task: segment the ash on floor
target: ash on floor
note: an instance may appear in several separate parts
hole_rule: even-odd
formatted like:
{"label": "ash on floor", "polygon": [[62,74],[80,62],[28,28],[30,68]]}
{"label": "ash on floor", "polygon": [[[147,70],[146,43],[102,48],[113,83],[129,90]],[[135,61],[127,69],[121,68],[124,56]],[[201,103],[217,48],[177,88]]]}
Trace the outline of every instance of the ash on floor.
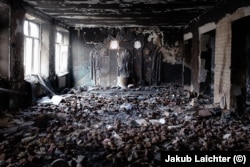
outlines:
{"label": "ash on floor", "polygon": [[70,90],[65,94],[61,95],[61,100],[55,104],[48,99],[42,100],[36,105],[24,110],[13,113],[2,113],[0,121],[0,166],[73,166],[82,166],[86,167],[105,166],[159,166],[161,161],[161,150],[166,151],[193,150],[205,151],[220,150],[226,151],[235,150],[250,150],[249,139],[250,125],[249,114],[247,113],[239,119],[231,116],[230,111],[222,110],[217,106],[212,104],[212,97],[195,97],[188,91],[184,90],[181,86],[170,84],[159,87],[145,87],[133,88],[125,90],[115,88],[105,89],[96,87],[91,89],[75,88]]}

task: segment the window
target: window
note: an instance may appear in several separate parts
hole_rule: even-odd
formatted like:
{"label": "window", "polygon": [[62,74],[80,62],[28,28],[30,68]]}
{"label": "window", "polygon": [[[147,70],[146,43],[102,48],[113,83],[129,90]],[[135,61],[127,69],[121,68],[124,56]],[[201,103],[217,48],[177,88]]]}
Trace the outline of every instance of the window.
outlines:
{"label": "window", "polygon": [[118,49],[119,47],[119,42],[116,40],[112,40],[110,43],[110,49]]}
{"label": "window", "polygon": [[25,20],[24,25],[24,66],[24,72],[25,76],[32,74],[40,74],[40,51],[39,53],[40,47],[40,29],[38,24]]}
{"label": "window", "polygon": [[68,72],[68,44],[66,44],[65,39],[65,34],[61,32],[57,32],[56,35],[55,58],[55,70],[57,74],[60,74]]}

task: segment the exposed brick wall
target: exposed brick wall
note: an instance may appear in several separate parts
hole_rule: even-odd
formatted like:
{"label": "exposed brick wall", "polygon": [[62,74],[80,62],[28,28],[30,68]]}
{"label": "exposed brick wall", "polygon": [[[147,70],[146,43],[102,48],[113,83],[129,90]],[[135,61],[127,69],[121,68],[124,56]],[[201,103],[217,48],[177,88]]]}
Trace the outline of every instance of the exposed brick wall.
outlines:
{"label": "exposed brick wall", "polygon": [[221,99],[221,97],[225,95],[226,99],[226,104],[227,109],[229,109],[231,105],[231,99],[230,101],[231,93],[230,91],[231,87],[231,68],[230,70],[231,62],[231,49],[232,31],[231,26],[232,22],[242,18],[246,16],[250,15],[250,7],[244,7],[236,10],[234,13],[230,14],[226,14],[224,18],[223,18],[217,22],[216,35],[216,39],[215,44],[216,42],[215,55],[215,66],[214,87],[214,103],[219,103]]}
{"label": "exposed brick wall", "polygon": [[215,55],[215,66],[214,87],[214,102],[216,103],[220,102],[221,97],[225,94],[226,99],[227,109],[230,105],[230,80],[231,72],[230,74],[231,56],[231,38],[232,34],[231,27],[231,22],[230,15],[227,15],[217,23],[216,35],[216,39],[215,44],[216,42]]}

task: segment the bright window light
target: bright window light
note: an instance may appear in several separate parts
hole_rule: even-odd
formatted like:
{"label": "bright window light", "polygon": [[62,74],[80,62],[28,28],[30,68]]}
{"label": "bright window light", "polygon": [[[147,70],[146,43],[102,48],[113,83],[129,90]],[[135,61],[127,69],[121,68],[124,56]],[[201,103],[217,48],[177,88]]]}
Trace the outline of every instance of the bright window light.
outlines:
{"label": "bright window light", "polygon": [[30,22],[29,21],[30,27],[30,36],[38,38],[39,36],[39,28],[38,24],[37,24]]}
{"label": "bright window light", "polygon": [[28,21],[24,21],[24,35],[27,36],[29,35],[29,22]]}
{"label": "bright window light", "polygon": [[140,49],[141,47],[141,42],[139,41],[135,41],[134,44],[134,48],[136,49]]}
{"label": "bright window light", "polygon": [[39,51],[40,45],[40,31],[39,24],[26,20],[24,22],[24,62],[24,72],[25,76],[32,74],[40,74],[40,55]]}
{"label": "bright window light", "polygon": [[110,49],[118,49],[119,48],[119,44],[117,40],[114,40],[110,42]]}
{"label": "bright window light", "polygon": [[66,34],[60,33],[62,32],[58,32],[56,33],[56,37],[55,54],[55,70],[57,74],[64,73],[68,71],[68,44],[64,43],[64,37],[66,37]]}
{"label": "bright window light", "polygon": [[56,43],[58,43],[62,44],[63,42],[63,41],[62,38],[63,40],[62,33],[58,32],[57,32],[56,35]]}

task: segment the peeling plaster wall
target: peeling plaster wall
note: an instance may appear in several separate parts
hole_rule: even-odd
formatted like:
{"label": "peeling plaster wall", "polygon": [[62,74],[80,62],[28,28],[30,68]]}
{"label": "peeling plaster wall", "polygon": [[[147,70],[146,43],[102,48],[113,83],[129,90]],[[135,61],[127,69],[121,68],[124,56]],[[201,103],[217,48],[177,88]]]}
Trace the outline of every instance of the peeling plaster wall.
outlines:
{"label": "peeling plaster wall", "polygon": [[[21,92],[25,92],[25,85],[24,77],[23,56],[23,50],[24,42],[23,27],[25,11],[22,7],[21,9],[19,2],[15,3],[11,3],[11,14],[10,35],[10,80],[9,85],[10,83],[10,89],[13,90]],[[19,108],[19,107],[23,107],[27,105],[27,96],[10,94],[9,105],[9,109],[11,110],[15,110]]]}
{"label": "peeling plaster wall", "polygon": [[10,15],[10,10],[9,6],[5,5],[0,2],[0,40],[0,77],[2,77],[8,80],[9,79],[10,71],[9,60],[10,62],[9,45],[9,33]]}
{"label": "peeling plaster wall", "polygon": [[192,50],[191,67],[192,74],[191,77],[192,75],[191,81],[192,79],[192,85],[191,83],[192,91],[193,91],[198,93],[199,91],[199,82],[198,84],[199,76],[199,51],[200,53],[199,44],[199,33],[197,28],[193,33],[192,44]]}
{"label": "peeling plaster wall", "polygon": [[[8,88],[9,86],[8,82],[10,74],[10,63],[9,65],[10,60],[9,45],[10,41],[9,37],[10,31],[9,32],[10,19],[10,10],[9,6],[4,4],[0,2],[0,87],[3,88]],[[8,103],[9,97],[7,93],[1,92],[0,93],[0,112],[8,108]]]}
{"label": "peeling plaster wall", "polygon": [[11,73],[12,89],[17,90],[23,90],[24,78],[23,56],[23,47],[24,39],[23,30],[23,26],[24,20],[25,10],[19,7],[17,3],[11,7],[11,49],[10,47],[11,59],[10,63],[11,65]]}
{"label": "peeling plaster wall", "polygon": [[[147,85],[160,84],[159,81],[163,82],[177,82],[181,83],[182,69],[181,61],[177,61],[180,57],[181,43],[176,43],[176,41],[180,40],[181,34],[179,29],[166,29],[162,30],[149,28],[120,28],[122,29],[114,28],[85,28],[76,30],[71,29],[71,62],[70,69],[72,73],[72,80],[75,85],[92,85],[94,84],[106,87],[107,86],[116,86],[118,81],[117,76],[118,78],[117,54],[119,51],[109,49],[109,42],[113,39],[120,41],[120,47],[128,50],[131,55],[129,62],[130,74],[129,79],[129,83],[137,84],[139,82]],[[90,60],[91,53],[94,49],[94,45],[100,47],[97,52],[102,52],[102,47],[106,49],[108,53],[106,56],[101,53],[97,53],[97,57],[93,58],[96,60]],[[135,40],[140,40],[143,44],[143,48],[136,50],[133,47]],[[96,70],[92,68],[93,62],[98,64]],[[144,52],[146,48],[150,50],[148,57]],[[95,76],[91,79],[91,70],[94,70]],[[139,61],[142,57],[142,62]]]}
{"label": "peeling plaster wall", "polygon": [[[185,77],[185,75],[187,75],[191,77],[190,79],[190,82],[186,82],[190,84],[190,91],[192,91],[198,93],[199,91],[199,52],[200,48],[199,43],[200,43],[199,39],[199,35],[198,26],[199,26],[197,22],[193,22],[192,25],[184,30],[183,39],[184,41],[183,56],[185,60],[184,64],[186,68],[184,68],[184,77],[184,82],[189,80],[189,79]],[[188,71],[191,74],[187,74]]]}

